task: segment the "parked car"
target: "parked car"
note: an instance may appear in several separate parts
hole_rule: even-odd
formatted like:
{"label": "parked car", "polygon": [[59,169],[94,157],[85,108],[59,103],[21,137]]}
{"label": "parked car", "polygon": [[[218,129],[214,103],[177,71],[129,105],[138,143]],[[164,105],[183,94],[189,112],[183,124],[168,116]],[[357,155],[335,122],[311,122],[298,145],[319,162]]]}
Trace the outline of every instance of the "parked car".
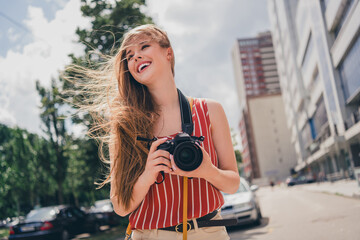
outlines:
{"label": "parked car", "polygon": [[221,214],[224,219],[236,218],[238,221],[238,225],[242,225],[252,223],[256,225],[260,225],[261,223],[262,216],[260,208],[258,199],[255,193],[259,188],[257,185],[253,185],[250,187],[248,182],[243,178],[241,178],[239,188],[237,192],[233,194],[224,194],[225,203],[221,210]]}
{"label": "parked car", "polygon": [[96,201],[92,207],[90,208],[89,213],[94,215],[100,224],[103,225],[115,226],[120,224],[123,218],[114,212],[112,204],[110,200],[111,199],[103,199],[105,200],[100,200]]}
{"label": "parked car", "polygon": [[70,239],[70,236],[86,232],[91,232],[93,233],[99,231],[99,224],[94,217],[85,213],[81,210],[75,207],[63,205],[52,206],[35,209],[29,212],[25,218],[25,219],[14,225],[10,226],[9,239],[32,239],[36,240],[45,239],[52,239],[65,240]]}
{"label": "parked car", "polygon": [[7,228],[8,221],[5,219],[4,220],[0,220],[0,229],[3,228]]}
{"label": "parked car", "polygon": [[287,186],[292,186],[302,184],[312,183],[315,182],[315,178],[313,176],[309,175],[307,176],[302,175],[294,177],[291,176],[286,179],[286,182]]}

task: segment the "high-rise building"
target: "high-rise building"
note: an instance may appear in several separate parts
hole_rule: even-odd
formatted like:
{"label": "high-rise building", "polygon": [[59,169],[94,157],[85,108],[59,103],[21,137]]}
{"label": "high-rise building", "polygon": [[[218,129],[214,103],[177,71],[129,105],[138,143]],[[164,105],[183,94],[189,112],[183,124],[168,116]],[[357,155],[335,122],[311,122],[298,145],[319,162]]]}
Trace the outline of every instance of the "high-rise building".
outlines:
{"label": "high-rise building", "polygon": [[287,125],[291,130],[291,143],[295,146],[297,157],[296,171],[305,174],[310,174],[331,179],[336,179],[350,176],[354,176],[354,171],[360,167],[360,46],[360,7],[359,0],[268,0],[268,6],[269,16],[271,21],[273,41],[287,120]]}
{"label": "high-rise building", "polygon": [[235,44],[232,50],[232,57],[234,68],[235,78],[241,111],[241,119],[239,125],[243,148],[242,152],[243,164],[243,171],[246,177],[252,179],[264,178],[268,181],[276,181],[283,180],[286,176],[290,175],[290,169],[295,167],[296,161],[295,151],[293,147],[290,143],[290,132],[286,126],[284,109],[283,105],[271,35],[270,32],[264,32],[254,38],[238,39]]}

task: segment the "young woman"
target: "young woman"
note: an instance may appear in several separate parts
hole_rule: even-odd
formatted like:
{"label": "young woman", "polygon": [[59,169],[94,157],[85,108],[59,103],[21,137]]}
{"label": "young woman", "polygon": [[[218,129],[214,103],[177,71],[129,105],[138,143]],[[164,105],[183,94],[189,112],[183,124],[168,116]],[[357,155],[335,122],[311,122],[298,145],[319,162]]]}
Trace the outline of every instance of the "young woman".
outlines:
{"label": "young woman", "polygon": [[[129,215],[129,219],[133,232],[132,239],[182,239],[182,233],[176,231],[175,226],[182,222],[182,214],[183,176],[190,177],[188,181],[188,207],[187,216],[193,228],[188,230],[188,239],[229,239],[224,226],[203,227],[197,222],[217,219],[221,219],[219,210],[224,202],[221,192],[234,193],[238,188],[240,179],[238,173],[228,124],[222,105],[212,100],[194,98],[192,106],[192,118],[194,126],[193,136],[204,136],[204,140],[201,144],[203,159],[201,165],[193,171],[183,171],[177,167],[171,154],[164,150],[157,150],[159,145],[172,138],[182,131],[179,100],[174,78],[174,53],[166,33],[154,25],[143,25],[129,31],[125,36],[118,52],[114,59],[113,75],[117,83],[117,90],[110,106],[110,172],[108,180],[111,184],[110,197],[116,213],[122,216]],[[138,136],[158,139],[151,143],[149,150],[147,144],[137,140]],[[161,183],[162,176],[160,172],[164,172],[164,181]]]}

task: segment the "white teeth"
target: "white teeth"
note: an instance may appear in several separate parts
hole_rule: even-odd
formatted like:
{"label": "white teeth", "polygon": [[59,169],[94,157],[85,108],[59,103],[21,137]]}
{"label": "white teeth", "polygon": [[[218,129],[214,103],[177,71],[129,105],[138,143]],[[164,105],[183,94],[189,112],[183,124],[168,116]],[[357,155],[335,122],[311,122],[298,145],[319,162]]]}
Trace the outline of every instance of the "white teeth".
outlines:
{"label": "white teeth", "polygon": [[142,63],[144,64],[140,64],[138,68],[138,72],[142,71],[140,70],[143,69],[143,67],[145,67],[151,64],[149,63]]}

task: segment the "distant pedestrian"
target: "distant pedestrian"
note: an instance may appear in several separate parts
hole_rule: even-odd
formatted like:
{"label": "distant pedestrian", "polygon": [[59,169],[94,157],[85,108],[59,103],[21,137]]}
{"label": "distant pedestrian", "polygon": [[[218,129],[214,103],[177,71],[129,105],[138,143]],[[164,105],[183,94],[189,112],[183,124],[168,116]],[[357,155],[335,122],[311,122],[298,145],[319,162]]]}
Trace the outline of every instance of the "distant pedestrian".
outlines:
{"label": "distant pedestrian", "polygon": [[270,184],[270,185],[273,190],[274,185],[275,185],[273,181],[271,179]]}

